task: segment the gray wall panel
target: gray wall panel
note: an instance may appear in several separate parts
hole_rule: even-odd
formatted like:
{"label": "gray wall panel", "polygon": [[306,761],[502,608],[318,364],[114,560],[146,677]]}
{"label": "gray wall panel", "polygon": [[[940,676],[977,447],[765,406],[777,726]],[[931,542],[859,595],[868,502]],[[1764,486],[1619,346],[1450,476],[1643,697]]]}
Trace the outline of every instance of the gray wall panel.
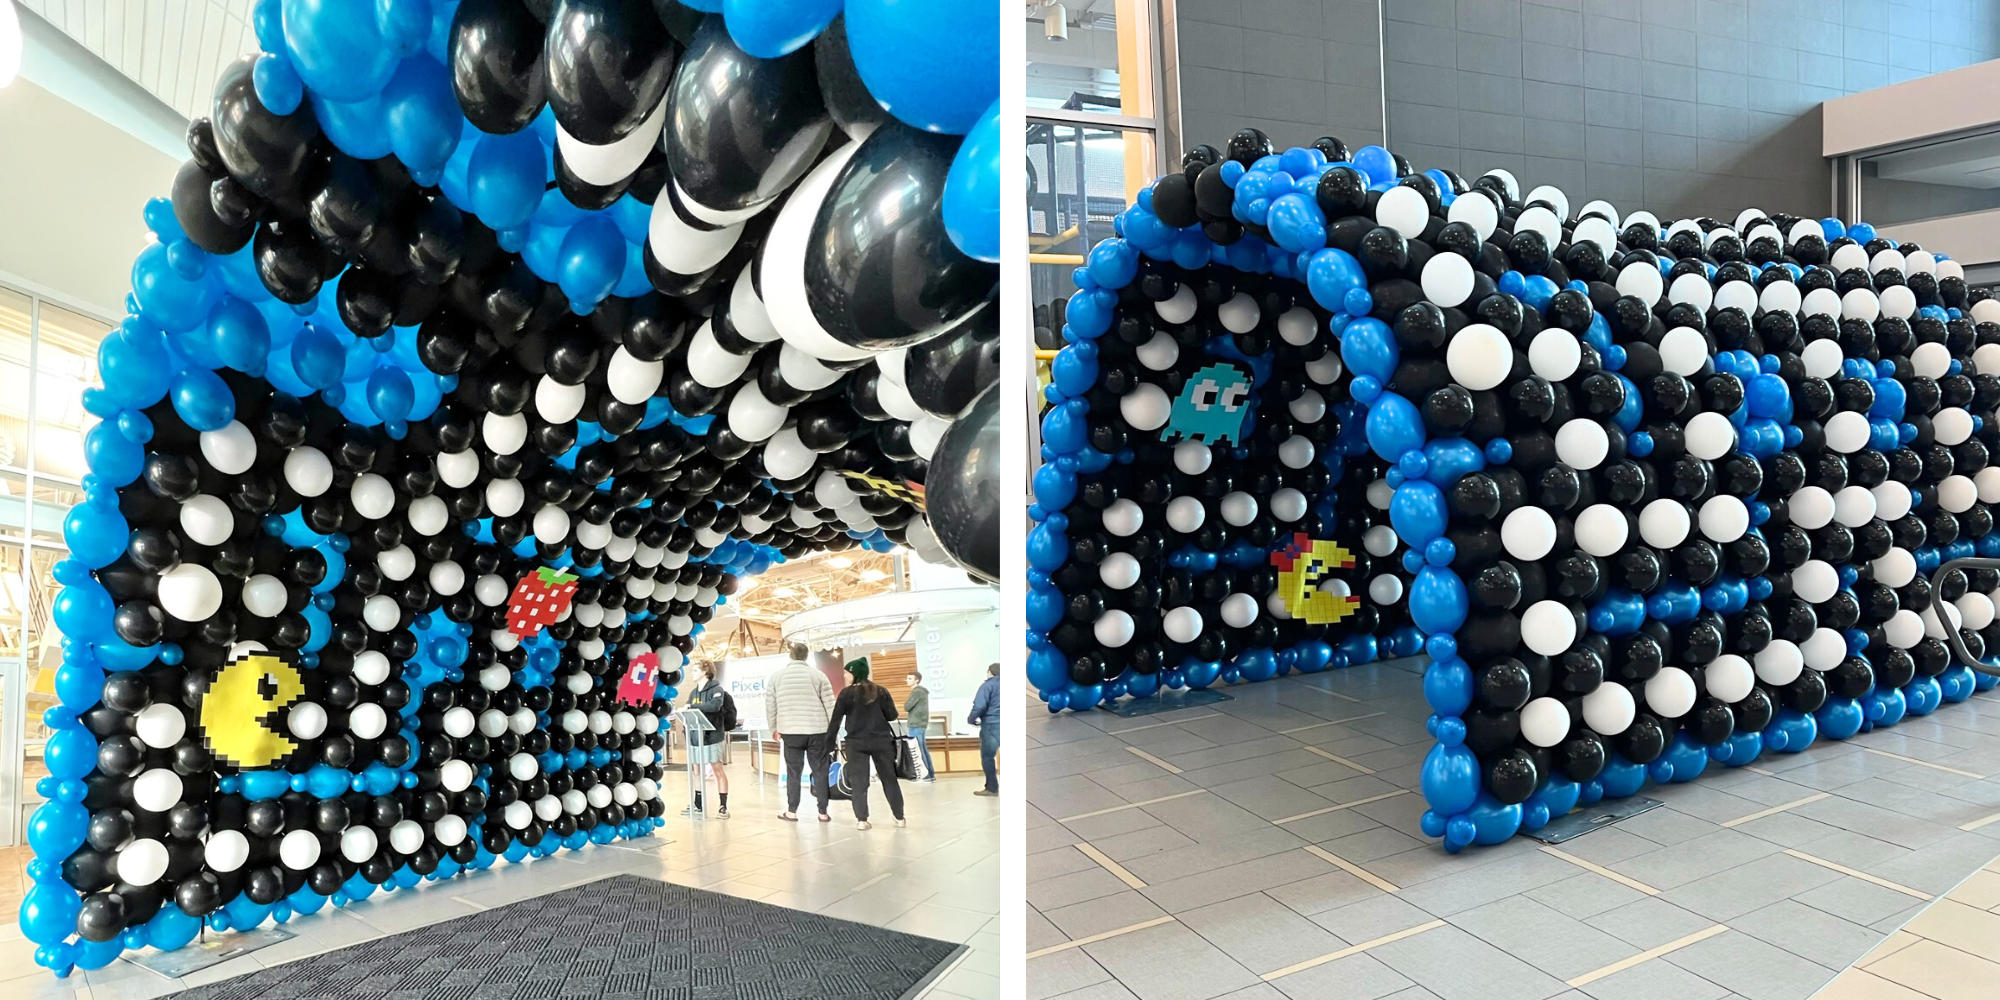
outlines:
{"label": "gray wall panel", "polygon": [[1820,101],[2000,56],[2000,3],[1975,0],[1386,0],[1258,0],[1177,0],[1187,141],[1219,144],[1243,124],[1261,126],[1283,147],[1331,133],[1355,146],[1380,140],[1385,104],[1390,145],[1420,167],[1445,166],[1472,176],[1497,166],[1514,170],[1524,184],[1557,183],[1578,203],[1595,197],[1669,216],[1733,213],[1747,206],[1818,216],[1828,208],[1828,171],[1818,150]]}

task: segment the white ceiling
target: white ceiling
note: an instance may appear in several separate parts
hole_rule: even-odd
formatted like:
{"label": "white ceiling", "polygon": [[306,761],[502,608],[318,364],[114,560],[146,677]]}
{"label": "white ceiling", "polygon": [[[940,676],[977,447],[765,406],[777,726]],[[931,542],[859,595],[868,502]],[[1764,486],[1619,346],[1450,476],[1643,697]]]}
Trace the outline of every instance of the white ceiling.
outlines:
{"label": "white ceiling", "polygon": [[14,0],[21,7],[34,12],[188,119],[208,115],[215,81],[224,65],[258,48],[250,19],[255,0]]}

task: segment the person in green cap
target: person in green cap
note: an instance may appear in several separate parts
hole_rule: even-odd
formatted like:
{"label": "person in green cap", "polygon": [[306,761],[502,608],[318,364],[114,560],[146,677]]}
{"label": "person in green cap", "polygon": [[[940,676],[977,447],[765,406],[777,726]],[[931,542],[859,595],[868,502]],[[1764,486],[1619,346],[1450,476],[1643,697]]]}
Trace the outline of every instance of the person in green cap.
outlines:
{"label": "person in green cap", "polygon": [[865,658],[846,664],[852,681],[837,696],[827,731],[826,746],[834,746],[844,721],[847,735],[844,772],[847,777],[858,830],[871,829],[867,797],[870,761],[883,786],[883,793],[889,804],[897,827],[906,827],[903,796],[895,772],[895,735],[889,723],[899,717],[894,699],[884,687],[869,680],[869,666]]}

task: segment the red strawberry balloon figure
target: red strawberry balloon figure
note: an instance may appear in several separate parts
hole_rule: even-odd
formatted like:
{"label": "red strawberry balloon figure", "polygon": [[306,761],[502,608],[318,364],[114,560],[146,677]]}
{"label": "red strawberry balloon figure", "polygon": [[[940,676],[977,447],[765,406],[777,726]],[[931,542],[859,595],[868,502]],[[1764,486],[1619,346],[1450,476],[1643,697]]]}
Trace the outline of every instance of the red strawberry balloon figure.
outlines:
{"label": "red strawberry balloon figure", "polygon": [[558,620],[568,611],[577,587],[578,576],[559,570],[542,567],[521,579],[510,596],[507,623],[509,632],[523,639],[532,638],[548,625]]}
{"label": "red strawberry balloon figure", "polygon": [[637,707],[646,707],[656,696],[659,658],[657,653],[648,652],[631,658],[618,686],[616,694],[616,702]]}

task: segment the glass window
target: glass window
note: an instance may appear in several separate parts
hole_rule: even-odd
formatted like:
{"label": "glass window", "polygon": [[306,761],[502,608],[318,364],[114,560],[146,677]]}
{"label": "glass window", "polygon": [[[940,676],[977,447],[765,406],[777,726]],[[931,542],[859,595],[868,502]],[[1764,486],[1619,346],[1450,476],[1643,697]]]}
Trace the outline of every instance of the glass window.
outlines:
{"label": "glass window", "polygon": [[1152,61],[1156,46],[1149,40],[1152,0],[1067,0],[1061,3],[1030,3],[1027,7],[1027,107],[1102,112],[1138,117],[1152,117]]}
{"label": "glass window", "polygon": [[[33,301],[27,296],[0,286],[0,467],[25,468],[28,454],[29,378],[32,344]],[[12,495],[21,496],[18,490]]]}
{"label": "glass window", "polygon": [[82,458],[81,436],[96,420],[84,411],[81,399],[83,389],[100,385],[97,368],[98,344],[111,329],[107,324],[45,302],[41,306],[38,329],[36,397],[35,460],[37,473],[58,476],[74,481],[80,480],[87,470]]}
{"label": "glass window", "polygon": [[2000,208],[2000,132],[1958,138],[1859,159],[1861,217],[1878,226],[1977,212]]}
{"label": "glass window", "polygon": [[1156,155],[1153,135],[1143,131],[1030,120],[1027,138],[1030,272],[1036,347],[1047,350],[1061,347],[1062,304],[1075,289],[1069,277],[1093,245],[1114,235],[1113,220],[1155,175]]}

